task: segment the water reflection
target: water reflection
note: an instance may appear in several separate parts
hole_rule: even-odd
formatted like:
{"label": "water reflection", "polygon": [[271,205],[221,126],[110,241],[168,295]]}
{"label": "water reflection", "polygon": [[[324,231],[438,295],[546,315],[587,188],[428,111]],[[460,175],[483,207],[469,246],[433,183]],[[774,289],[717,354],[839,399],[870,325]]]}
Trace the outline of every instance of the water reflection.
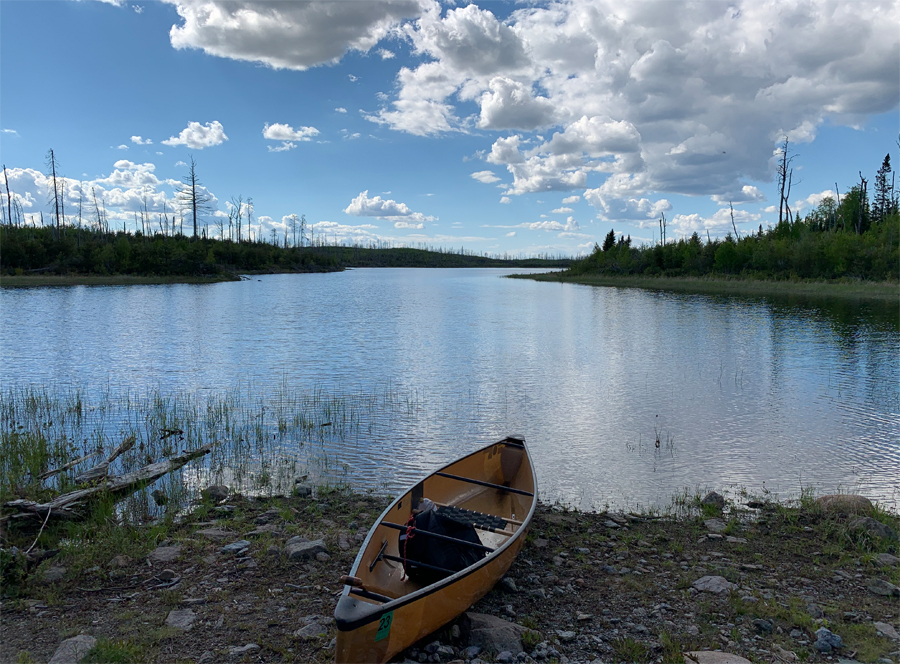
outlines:
{"label": "water reflection", "polygon": [[152,390],[218,394],[236,387],[263,400],[286,385],[302,392],[316,385],[347,393],[394,389],[399,402],[376,412],[354,437],[326,439],[316,453],[330,460],[332,472],[357,484],[394,489],[479,444],[513,432],[525,435],[533,447],[543,496],[596,508],[608,503],[665,503],[682,488],[741,486],[793,494],[809,484],[826,491],[856,489],[897,506],[900,469],[898,308],[842,301],[692,295],[499,279],[509,271],[382,269],[323,275],[275,275],[229,284],[0,290],[0,354],[3,388],[31,384],[80,385],[90,392]]}

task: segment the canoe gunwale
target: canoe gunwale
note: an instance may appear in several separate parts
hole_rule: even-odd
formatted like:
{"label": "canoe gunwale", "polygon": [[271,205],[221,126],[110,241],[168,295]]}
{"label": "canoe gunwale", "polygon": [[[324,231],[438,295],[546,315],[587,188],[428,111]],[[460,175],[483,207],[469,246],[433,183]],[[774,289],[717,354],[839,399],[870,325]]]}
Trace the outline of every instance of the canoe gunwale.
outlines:
{"label": "canoe gunwale", "polygon": [[[504,445],[523,450],[529,458],[529,465],[535,491],[532,495],[529,509],[519,528],[506,541],[477,562],[439,581],[380,605],[373,604],[364,614],[353,617],[342,614],[350,597],[352,588],[345,585],[335,610],[335,618],[338,630],[342,632],[350,632],[380,619],[383,615],[403,606],[416,602],[430,595],[440,591],[483,568],[499,561],[506,550],[517,545],[524,536],[533,517],[538,502],[537,491],[537,481],[534,468],[525,446],[516,439],[504,439],[481,448],[442,467],[438,472],[466,458],[482,453],[486,450],[497,445]],[[363,563],[363,558],[375,532],[406,495],[406,490],[387,506],[372,526],[360,548],[349,575],[354,577]],[[421,479],[419,484],[437,473],[432,472]],[[497,490],[508,490],[509,487],[497,486]]]}

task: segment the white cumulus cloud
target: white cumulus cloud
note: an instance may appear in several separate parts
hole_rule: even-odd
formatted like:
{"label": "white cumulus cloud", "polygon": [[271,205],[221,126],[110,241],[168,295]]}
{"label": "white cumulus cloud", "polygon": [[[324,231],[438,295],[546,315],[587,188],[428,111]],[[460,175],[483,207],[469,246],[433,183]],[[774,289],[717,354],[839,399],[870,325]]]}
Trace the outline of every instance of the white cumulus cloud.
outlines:
{"label": "white cumulus cloud", "polygon": [[471,174],[472,178],[480,182],[487,184],[499,181],[501,179],[495,175],[492,171],[488,170],[483,170]]}
{"label": "white cumulus cloud", "polygon": [[134,135],[131,138],[132,143],[139,145],[149,145],[154,142],[150,139],[145,139],[140,136]]}
{"label": "white cumulus cloud", "polygon": [[354,216],[378,218],[394,222],[395,228],[424,228],[424,223],[438,220],[433,216],[427,216],[421,213],[412,211],[405,203],[395,201],[391,199],[383,199],[379,196],[369,198],[367,189],[353,199],[348,207],[344,209],[345,213]]}
{"label": "white cumulus cloud", "polygon": [[184,145],[192,149],[202,149],[218,145],[229,139],[224,132],[223,125],[217,121],[213,121],[202,125],[198,122],[191,121],[185,129],[176,137],[174,136],[162,141],[162,143],[169,146]]}

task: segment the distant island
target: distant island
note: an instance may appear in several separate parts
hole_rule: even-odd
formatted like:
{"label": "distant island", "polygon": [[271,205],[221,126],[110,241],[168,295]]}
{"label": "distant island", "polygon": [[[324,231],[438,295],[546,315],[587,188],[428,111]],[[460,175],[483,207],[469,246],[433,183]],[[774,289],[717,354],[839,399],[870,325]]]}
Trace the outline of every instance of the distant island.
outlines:
{"label": "distant island", "polygon": [[520,259],[491,257],[458,250],[437,250],[397,247],[373,247],[320,244],[285,246],[272,242],[191,237],[181,234],[115,232],[70,226],[0,225],[0,285],[31,285],[71,283],[142,283],[197,282],[239,280],[241,274],[330,272],[359,267],[483,267],[568,268],[575,261],[565,257],[547,257]]}

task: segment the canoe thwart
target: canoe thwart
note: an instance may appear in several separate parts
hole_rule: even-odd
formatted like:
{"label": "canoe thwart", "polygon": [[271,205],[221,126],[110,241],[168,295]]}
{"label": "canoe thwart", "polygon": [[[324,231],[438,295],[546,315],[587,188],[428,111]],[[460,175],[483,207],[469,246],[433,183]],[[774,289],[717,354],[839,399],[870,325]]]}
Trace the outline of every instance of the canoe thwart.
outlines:
{"label": "canoe thwart", "polygon": [[[458,545],[477,549],[490,553],[495,549],[464,540],[416,528],[413,531],[416,536],[421,535],[439,539],[445,541]],[[390,522],[382,521],[379,525],[401,531],[407,531],[408,526]],[[382,553],[379,557],[390,560],[394,560],[396,558]]]}
{"label": "canoe thwart", "polygon": [[387,603],[393,600],[393,598],[366,590],[362,588],[355,587],[351,587],[350,593],[368,599],[383,603]]}
{"label": "canoe thwart", "polygon": [[436,472],[432,475],[470,483],[512,493],[533,497],[534,493],[523,490],[474,479],[443,472]]}
{"label": "canoe thwart", "polygon": [[401,557],[385,554],[384,559],[402,563],[410,567],[416,566],[440,572],[449,576],[457,573],[458,570],[454,570],[410,559],[405,560]]}

